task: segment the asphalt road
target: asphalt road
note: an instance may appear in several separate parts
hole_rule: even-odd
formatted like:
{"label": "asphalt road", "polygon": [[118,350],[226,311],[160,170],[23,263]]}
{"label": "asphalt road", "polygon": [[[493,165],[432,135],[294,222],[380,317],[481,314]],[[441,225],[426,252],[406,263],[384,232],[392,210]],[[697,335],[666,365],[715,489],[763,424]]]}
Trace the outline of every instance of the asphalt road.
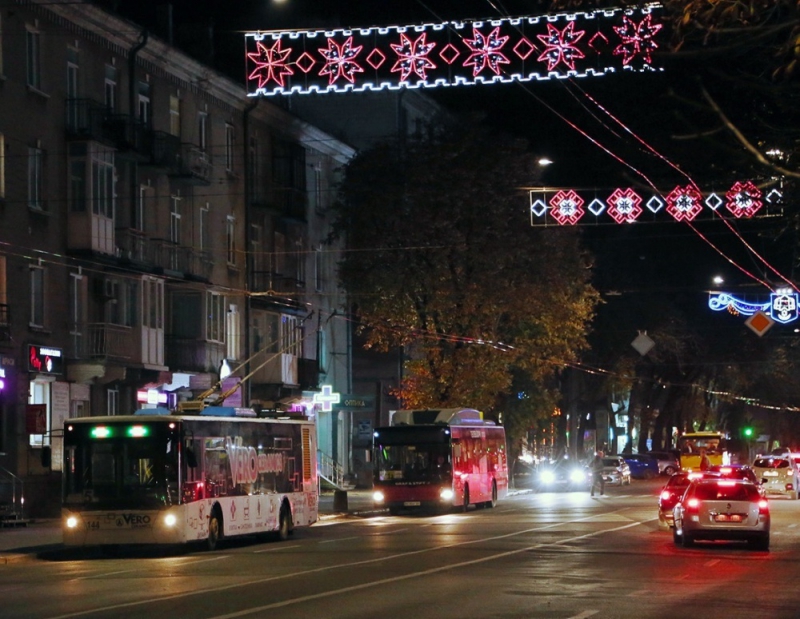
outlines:
{"label": "asphalt road", "polygon": [[772,499],[773,531],[771,552],[752,551],[737,543],[699,544],[692,550],[674,547],[670,533],[657,527],[656,505],[659,480],[610,489],[605,496],[590,498],[587,492],[520,494],[501,501],[496,508],[435,516],[420,515],[348,517],[297,530],[288,542],[229,542],[214,552],[137,552],[119,556],[55,550],[25,562],[0,566],[0,617],[7,618],[103,617],[194,618],[273,617],[348,619],[400,618],[433,619],[473,617],[535,619],[734,617],[781,619],[800,617],[797,583],[800,576],[800,501]]}

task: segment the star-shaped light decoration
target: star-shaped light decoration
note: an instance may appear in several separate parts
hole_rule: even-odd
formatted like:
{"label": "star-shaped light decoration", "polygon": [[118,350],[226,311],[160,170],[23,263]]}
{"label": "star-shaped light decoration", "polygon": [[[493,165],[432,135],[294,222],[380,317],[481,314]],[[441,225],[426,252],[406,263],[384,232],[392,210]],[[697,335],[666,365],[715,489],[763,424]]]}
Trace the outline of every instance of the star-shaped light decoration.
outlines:
{"label": "star-shaped light decoration", "polygon": [[624,190],[617,188],[609,197],[607,201],[609,205],[608,213],[618,224],[625,223],[631,223],[635,221],[643,211],[641,207],[642,198],[633,190],[629,188]]}
{"label": "star-shaped light decoration", "polygon": [[585,57],[584,53],[575,46],[584,35],[586,31],[574,31],[574,22],[569,22],[563,30],[559,30],[551,24],[547,23],[548,33],[544,35],[537,35],[537,37],[545,46],[544,50],[536,60],[546,61],[548,65],[548,71],[552,71],[558,64],[563,63],[571,70],[575,70],[574,61]]}
{"label": "star-shaped light decoration", "polygon": [[350,83],[354,83],[355,74],[365,71],[355,60],[358,55],[364,46],[359,46],[353,47],[352,37],[348,37],[342,44],[338,44],[332,39],[327,40],[328,48],[321,48],[318,50],[325,60],[325,64],[320,71],[320,75],[328,75],[329,79],[329,85],[333,84],[340,78],[347,79]]}
{"label": "star-shaped light decoration", "polygon": [[702,198],[698,190],[688,185],[685,187],[676,186],[666,198],[667,205],[666,210],[673,216],[676,221],[691,221],[701,212],[702,208],[701,202]]}
{"label": "star-shaped light decoration", "polygon": [[272,47],[268,48],[261,42],[256,42],[257,50],[258,51],[246,54],[255,65],[255,69],[249,74],[248,79],[258,79],[258,88],[262,88],[271,81],[276,82],[280,87],[284,87],[284,78],[294,73],[291,67],[287,66],[287,62],[292,50],[290,49],[281,49],[281,41],[279,38]]}
{"label": "star-shaped light decoration", "polygon": [[573,190],[559,190],[550,201],[550,214],[562,225],[568,224],[573,225],[577,223],[585,213],[583,209],[584,200]]}
{"label": "star-shaped light decoration", "polygon": [[747,217],[752,217],[761,208],[762,204],[761,198],[762,194],[761,190],[750,181],[742,183],[737,181],[726,194],[727,202],[726,207],[736,218]]}
{"label": "star-shaped light decoration", "polygon": [[391,72],[401,72],[400,81],[407,81],[409,77],[412,73],[416,75],[423,80],[427,80],[426,70],[436,68],[436,65],[428,58],[428,54],[432,51],[436,44],[434,43],[426,43],[426,33],[423,32],[417,39],[412,41],[404,34],[400,35],[401,44],[390,44],[391,48],[397,53],[398,59],[392,67]]}
{"label": "star-shaped light decoration", "polygon": [[651,54],[658,46],[654,39],[655,35],[662,29],[663,25],[652,23],[651,17],[648,13],[638,24],[630,19],[627,15],[623,16],[623,26],[613,26],[614,31],[620,36],[622,42],[614,49],[613,55],[623,55],[623,65],[627,66],[635,57],[640,56],[646,64],[651,64]]}
{"label": "star-shaped light decoration", "polygon": [[494,28],[488,37],[482,34],[477,28],[473,27],[473,39],[464,39],[464,43],[470,48],[470,55],[462,66],[472,66],[474,77],[478,76],[487,66],[496,75],[500,75],[501,65],[510,63],[509,59],[500,51],[509,39],[509,36],[500,36],[500,27]]}

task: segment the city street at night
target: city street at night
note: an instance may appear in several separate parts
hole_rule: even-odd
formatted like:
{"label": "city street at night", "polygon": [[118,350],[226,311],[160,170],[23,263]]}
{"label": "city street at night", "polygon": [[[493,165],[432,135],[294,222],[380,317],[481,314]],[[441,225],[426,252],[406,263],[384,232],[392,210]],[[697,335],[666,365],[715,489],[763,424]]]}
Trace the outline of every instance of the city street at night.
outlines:
{"label": "city street at night", "polygon": [[[798,515],[800,502],[777,498],[770,501],[773,523],[771,551],[760,553],[738,543],[700,543],[690,550],[674,546],[671,533],[658,527],[655,504],[664,478],[608,488],[605,495],[591,498],[588,492],[515,493],[493,508],[441,515],[350,515],[333,518],[296,532],[288,542],[235,541],[223,544],[214,552],[193,551],[170,554],[137,551],[116,555],[53,549],[1,567],[4,618],[107,617],[181,617],[216,618],[283,615],[295,617],[357,618],[414,616],[418,618],[481,617],[570,619],[627,617],[658,618],[696,615],[698,608],[714,608],[714,616],[734,617],[767,616],[775,619],[797,617],[795,583],[800,576]],[[21,535],[21,531],[1,531],[0,536]]]}

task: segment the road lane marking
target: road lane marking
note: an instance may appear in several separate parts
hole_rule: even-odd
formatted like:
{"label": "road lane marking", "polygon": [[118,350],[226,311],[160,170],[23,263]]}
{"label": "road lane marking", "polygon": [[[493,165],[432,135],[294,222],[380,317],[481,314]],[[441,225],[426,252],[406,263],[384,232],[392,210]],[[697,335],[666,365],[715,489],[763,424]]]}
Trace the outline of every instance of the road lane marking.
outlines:
{"label": "road lane marking", "polygon": [[[58,615],[49,619],[64,619],[112,611],[166,601],[251,586],[284,579],[365,565],[462,546],[512,537],[520,535],[548,530],[556,527],[590,520],[591,516],[532,528],[516,532],[473,540],[438,546],[385,556],[299,571],[253,580],[142,600],[117,604]],[[554,546],[625,529],[644,524],[656,520],[656,517],[641,521],[634,521],[625,525],[586,534],[550,543],[543,543],[470,561],[375,582],[358,585],[354,587],[332,591],[269,605],[269,609],[328,596],[336,595],[343,592],[359,590],[388,582],[394,582],[469,565],[477,564],[496,559],[523,553],[545,547]],[[247,614],[260,611],[253,610],[242,613]],[[216,618],[239,616],[235,614]]]}
{"label": "road lane marking", "polygon": [[600,611],[596,610],[587,610],[566,619],[586,619],[598,613]]}
{"label": "road lane marking", "polygon": [[[86,580],[100,578],[122,574],[143,571],[150,571],[150,568],[137,568],[135,569],[131,569],[109,572],[105,572],[84,576],[76,577],[71,580]],[[205,559],[185,561],[184,562],[176,561],[181,567],[186,566],[213,561],[221,560],[230,558],[230,555],[221,555],[214,557]]]}
{"label": "road lane marking", "polygon": [[294,545],[280,545],[273,547],[268,548],[254,551],[254,554],[270,552],[274,551],[299,547],[302,545],[296,544]]}
{"label": "road lane marking", "polygon": [[710,560],[705,563],[704,562],[704,567],[712,567],[720,562],[720,560],[718,559],[712,559],[714,560]]}

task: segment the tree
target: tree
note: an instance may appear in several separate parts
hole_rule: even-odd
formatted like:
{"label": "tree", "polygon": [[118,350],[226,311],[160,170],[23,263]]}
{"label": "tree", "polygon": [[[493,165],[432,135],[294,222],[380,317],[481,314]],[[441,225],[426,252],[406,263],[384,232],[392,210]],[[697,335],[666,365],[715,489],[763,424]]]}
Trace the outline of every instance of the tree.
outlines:
{"label": "tree", "polygon": [[[598,298],[590,283],[590,262],[574,229],[530,227],[526,186],[531,184],[535,163],[526,143],[482,126],[475,117],[437,122],[437,133],[405,143],[385,142],[359,154],[347,167],[336,209],[335,234],[347,236],[348,250],[340,266],[340,278],[352,301],[368,346],[380,351],[403,345],[408,355],[399,396],[405,408],[468,405],[495,412],[512,392],[514,372],[521,373],[547,393],[547,381],[584,347],[587,326]],[[526,407],[516,407],[516,415],[542,413]]]}

